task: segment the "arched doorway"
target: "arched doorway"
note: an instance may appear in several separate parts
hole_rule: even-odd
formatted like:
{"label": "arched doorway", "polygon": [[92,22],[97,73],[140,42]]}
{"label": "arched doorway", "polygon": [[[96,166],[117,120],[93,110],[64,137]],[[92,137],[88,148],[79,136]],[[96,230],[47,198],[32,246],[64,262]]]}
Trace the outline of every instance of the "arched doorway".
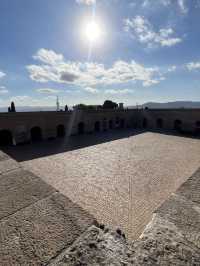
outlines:
{"label": "arched doorway", "polygon": [[8,130],[0,130],[0,146],[6,146],[11,145],[13,144],[12,139],[12,133]]}
{"label": "arched doorway", "polygon": [[119,117],[116,117],[115,122],[115,127],[118,128],[119,128],[120,122],[120,121]]}
{"label": "arched doorway", "polygon": [[81,135],[85,133],[85,124],[82,122],[81,121],[78,125],[78,134]]}
{"label": "arched doorway", "polygon": [[177,119],[177,120],[174,121],[174,128],[176,131],[181,132],[182,128],[182,121]]}
{"label": "arched doorway", "polygon": [[143,120],[142,126],[145,130],[148,126],[148,121],[145,117]]}
{"label": "arched doorway", "polygon": [[109,129],[113,129],[113,120],[109,120]]}
{"label": "arched doorway", "polygon": [[120,119],[120,127],[122,130],[125,126],[125,120],[124,119]]}
{"label": "arched doorway", "polygon": [[164,125],[163,121],[164,120],[160,118],[158,119],[157,120],[157,128],[162,129],[163,127],[163,123]]}
{"label": "arched doorway", "polygon": [[34,142],[43,140],[42,139],[42,131],[40,127],[35,127],[31,128],[31,140]]}
{"label": "arched doorway", "polygon": [[107,131],[107,119],[105,117],[103,120],[103,131]]}
{"label": "arched doorway", "polygon": [[100,132],[100,122],[98,121],[96,121],[94,125],[94,131],[96,132]]}
{"label": "arched doorway", "polygon": [[65,126],[63,125],[58,125],[57,128],[57,137],[59,138],[63,138],[65,135]]}
{"label": "arched doorway", "polygon": [[195,132],[199,137],[200,135],[200,121],[197,121],[196,123]]}

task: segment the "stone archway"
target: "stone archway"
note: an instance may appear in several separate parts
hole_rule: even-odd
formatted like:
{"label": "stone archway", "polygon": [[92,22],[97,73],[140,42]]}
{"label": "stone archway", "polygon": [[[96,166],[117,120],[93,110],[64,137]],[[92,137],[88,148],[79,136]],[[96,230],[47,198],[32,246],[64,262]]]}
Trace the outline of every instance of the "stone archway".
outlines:
{"label": "stone archway", "polygon": [[100,132],[100,121],[96,121],[94,125],[94,131],[96,132]]}
{"label": "stone archway", "polygon": [[199,137],[200,135],[200,121],[196,121],[195,126],[195,132]]}
{"label": "stone archway", "polygon": [[58,138],[62,138],[65,137],[66,131],[65,130],[65,126],[61,124],[57,126],[57,136]]}
{"label": "stone archway", "polygon": [[42,131],[40,127],[36,126],[36,127],[31,128],[31,133],[30,131],[31,135],[31,140],[34,142],[41,141],[42,139]]}
{"label": "stone archway", "polygon": [[113,120],[109,120],[109,129],[113,129]]}
{"label": "stone archway", "polygon": [[85,133],[85,126],[84,122],[80,122],[78,125],[78,134],[81,135]]}
{"label": "stone archway", "polygon": [[120,119],[120,127],[122,130],[125,126],[125,120],[124,119]]}
{"label": "stone archway", "polygon": [[183,131],[182,130],[182,121],[178,119],[174,121],[174,129],[179,132]]}
{"label": "stone archway", "polygon": [[164,123],[162,118],[158,118],[156,122],[157,126],[157,128],[162,129],[164,124]]}
{"label": "stone archway", "polygon": [[10,130],[2,129],[4,130],[0,130],[0,146],[5,146],[12,145],[13,143],[13,139],[12,134]]}
{"label": "stone archway", "polygon": [[144,117],[142,124],[142,126],[145,130],[148,126],[148,120],[145,118]]}

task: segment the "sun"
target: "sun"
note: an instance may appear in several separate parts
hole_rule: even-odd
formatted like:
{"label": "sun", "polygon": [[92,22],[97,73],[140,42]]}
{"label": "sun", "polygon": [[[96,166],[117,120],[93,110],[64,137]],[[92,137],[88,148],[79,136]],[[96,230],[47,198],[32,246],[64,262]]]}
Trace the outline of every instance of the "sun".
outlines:
{"label": "sun", "polygon": [[85,38],[91,43],[96,43],[100,42],[103,34],[102,28],[101,27],[99,23],[98,25],[98,23],[94,21],[89,21],[91,22],[86,23],[84,31]]}

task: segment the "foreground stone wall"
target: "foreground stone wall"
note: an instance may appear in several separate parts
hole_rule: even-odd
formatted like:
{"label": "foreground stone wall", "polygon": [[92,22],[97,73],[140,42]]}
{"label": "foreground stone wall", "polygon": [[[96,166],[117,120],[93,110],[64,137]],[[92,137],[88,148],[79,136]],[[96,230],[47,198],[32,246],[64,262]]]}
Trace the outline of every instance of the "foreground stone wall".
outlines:
{"label": "foreground stone wall", "polygon": [[196,133],[200,135],[200,109],[147,109],[149,110],[141,109],[134,109],[130,110],[92,110],[90,111],[76,110],[72,112],[38,112],[16,113],[0,113],[0,135],[2,140],[4,134],[10,135],[10,141],[8,138],[7,141],[16,144],[30,141],[34,138],[33,135],[36,130],[36,134],[40,134],[39,138],[43,139],[54,138],[58,136],[81,134],[108,130],[116,128],[134,128],[157,129],[174,130]]}

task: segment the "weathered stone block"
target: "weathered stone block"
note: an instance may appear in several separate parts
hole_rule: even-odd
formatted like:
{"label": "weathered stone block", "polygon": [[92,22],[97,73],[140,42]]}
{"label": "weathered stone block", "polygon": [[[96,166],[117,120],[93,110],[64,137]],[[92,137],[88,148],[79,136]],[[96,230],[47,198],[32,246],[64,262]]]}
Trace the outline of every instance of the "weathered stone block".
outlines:
{"label": "weathered stone block", "polygon": [[80,238],[77,239],[71,247],[66,250],[62,252],[62,254],[55,259],[49,266],[71,266],[84,265],[93,266],[102,265],[106,266],[110,265],[114,266],[131,265],[131,257],[130,259],[131,252],[128,246],[126,241],[123,236],[118,234],[118,233],[107,230],[103,230],[95,226],[91,226]]}
{"label": "weathered stone block", "polygon": [[181,233],[187,240],[195,245],[199,248],[200,248],[200,207],[192,202],[187,200],[185,197],[182,197],[177,194],[173,194],[168,200],[164,202],[161,206],[156,212],[157,213],[165,219],[171,222],[178,228]]}
{"label": "weathered stone block", "polygon": [[68,199],[59,193],[55,193],[51,196],[39,201],[32,205],[19,211],[11,216],[0,221],[0,265],[8,266],[13,265],[17,266],[18,265],[45,265],[62,250],[72,244],[94,221],[93,217],[79,207]]}
{"label": "weathered stone block", "polygon": [[23,169],[19,169],[0,176],[0,219],[9,215],[10,215],[18,210],[23,208],[43,198],[48,196],[57,190],[55,189],[33,174],[27,171],[21,170]]}
{"label": "weathered stone block", "polygon": [[170,265],[179,266],[195,266],[199,265],[200,259],[200,250],[194,245],[186,239],[184,237],[177,227],[172,223],[163,218],[156,214],[146,228],[141,237],[137,241],[133,243],[132,248],[132,265],[142,266],[146,265],[157,266],[172,266]]}
{"label": "weathered stone block", "polygon": [[200,205],[200,169],[198,170],[177,190],[176,194],[182,195],[183,196],[189,200],[194,202],[195,203]]}
{"label": "weathered stone block", "polygon": [[12,170],[19,168],[19,165],[15,160],[11,159],[7,159],[3,160],[0,160],[0,176],[3,173],[5,173]]}

